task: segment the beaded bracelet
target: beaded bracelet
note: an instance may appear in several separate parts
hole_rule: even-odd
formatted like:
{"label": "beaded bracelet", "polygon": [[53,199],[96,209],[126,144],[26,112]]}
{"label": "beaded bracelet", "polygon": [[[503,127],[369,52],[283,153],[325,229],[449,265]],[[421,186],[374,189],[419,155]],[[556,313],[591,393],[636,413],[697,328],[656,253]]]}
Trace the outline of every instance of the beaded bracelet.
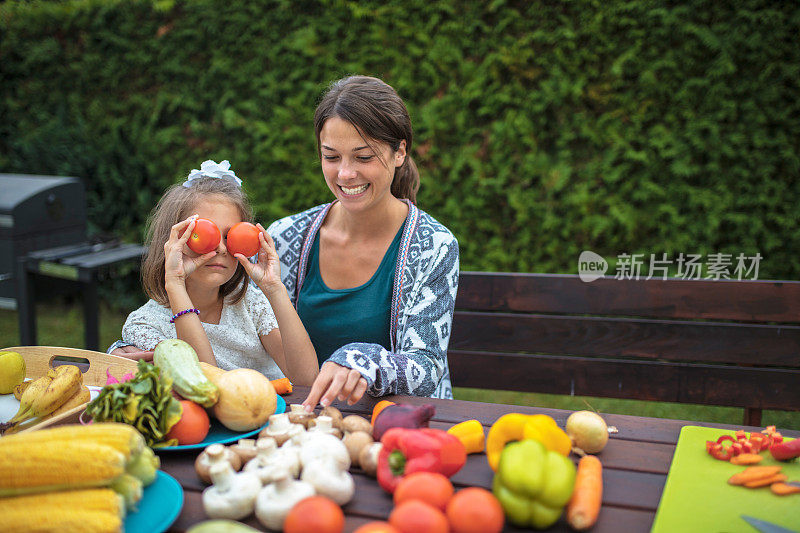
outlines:
{"label": "beaded bracelet", "polygon": [[170,320],[170,323],[174,323],[176,319],[185,314],[190,313],[195,313],[199,316],[200,312],[199,309],[195,308],[191,308],[179,312],[173,316]]}

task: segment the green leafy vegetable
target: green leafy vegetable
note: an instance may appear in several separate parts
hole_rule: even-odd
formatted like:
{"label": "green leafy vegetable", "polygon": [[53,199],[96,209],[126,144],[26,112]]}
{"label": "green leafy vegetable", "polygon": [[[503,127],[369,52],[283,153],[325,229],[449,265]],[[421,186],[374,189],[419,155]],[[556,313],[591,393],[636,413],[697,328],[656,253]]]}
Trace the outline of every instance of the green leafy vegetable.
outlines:
{"label": "green leafy vegetable", "polygon": [[154,447],[176,445],[176,439],[165,440],[166,434],[181,419],[182,409],[179,402],[172,394],[172,380],[166,375],[162,376],[157,366],[140,359],[136,375],[130,381],[106,385],[95,399],[88,404],[87,411],[94,421],[103,422],[108,421],[121,422],[134,426],[145,438],[148,446]]}

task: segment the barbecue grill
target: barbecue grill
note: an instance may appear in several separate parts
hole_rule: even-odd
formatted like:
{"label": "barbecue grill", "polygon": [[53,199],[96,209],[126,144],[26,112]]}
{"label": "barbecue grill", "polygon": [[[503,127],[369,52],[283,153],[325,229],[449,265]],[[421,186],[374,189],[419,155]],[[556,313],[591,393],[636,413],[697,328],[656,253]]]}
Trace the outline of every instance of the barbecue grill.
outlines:
{"label": "barbecue grill", "polygon": [[40,295],[50,296],[74,289],[77,282],[83,299],[86,347],[95,351],[98,347],[97,308],[97,290],[98,274],[107,267],[120,262],[140,258],[146,248],[135,244],[121,244],[116,240],[101,242],[90,242],[87,238],[86,196],[82,181],[72,177],[9,174],[0,174],[0,307],[19,309],[21,345],[36,345],[35,297],[37,287]]}
{"label": "barbecue grill", "polygon": [[85,242],[87,230],[86,202],[83,184],[78,178],[34,175],[0,174],[0,306],[8,308],[15,308],[17,296],[15,277],[16,264],[19,258],[35,251]]}

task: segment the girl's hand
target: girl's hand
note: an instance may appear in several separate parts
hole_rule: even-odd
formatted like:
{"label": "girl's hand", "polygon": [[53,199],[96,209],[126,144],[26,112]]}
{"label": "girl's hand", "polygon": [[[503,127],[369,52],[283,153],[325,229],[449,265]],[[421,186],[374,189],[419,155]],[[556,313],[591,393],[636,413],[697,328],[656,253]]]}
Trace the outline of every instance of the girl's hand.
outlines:
{"label": "girl's hand", "polygon": [[258,229],[260,230],[259,239],[261,247],[257,255],[258,259],[257,263],[251,263],[248,258],[241,254],[235,254],[235,256],[243,267],[248,275],[262,290],[266,294],[279,290],[283,290],[283,285],[281,280],[280,261],[272,238],[265,230],[261,224],[257,224]]}
{"label": "girl's hand", "polygon": [[361,399],[367,388],[367,380],[357,371],[329,361],[323,364],[317,377],[314,382],[307,398],[302,404],[307,411],[312,411],[318,403],[325,407],[330,405],[337,398],[341,401],[347,401],[348,405],[352,405]]}
{"label": "girl's hand", "polygon": [[165,260],[165,281],[178,280],[185,284],[185,280],[198,268],[206,263],[217,254],[216,249],[201,256],[191,251],[186,244],[191,235],[198,215],[194,215],[172,226],[168,241],[164,244]]}

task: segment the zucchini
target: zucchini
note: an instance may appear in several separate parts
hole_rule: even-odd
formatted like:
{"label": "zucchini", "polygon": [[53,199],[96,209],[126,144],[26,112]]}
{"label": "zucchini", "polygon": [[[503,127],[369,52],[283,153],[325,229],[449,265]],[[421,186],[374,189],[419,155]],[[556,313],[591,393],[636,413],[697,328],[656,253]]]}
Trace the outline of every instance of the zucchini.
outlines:
{"label": "zucchini", "polygon": [[176,392],[186,399],[207,407],[212,407],[219,399],[219,389],[205,375],[200,366],[198,357],[194,349],[186,342],[179,339],[167,339],[158,343],[154,351],[154,364],[173,381],[172,385]]}

